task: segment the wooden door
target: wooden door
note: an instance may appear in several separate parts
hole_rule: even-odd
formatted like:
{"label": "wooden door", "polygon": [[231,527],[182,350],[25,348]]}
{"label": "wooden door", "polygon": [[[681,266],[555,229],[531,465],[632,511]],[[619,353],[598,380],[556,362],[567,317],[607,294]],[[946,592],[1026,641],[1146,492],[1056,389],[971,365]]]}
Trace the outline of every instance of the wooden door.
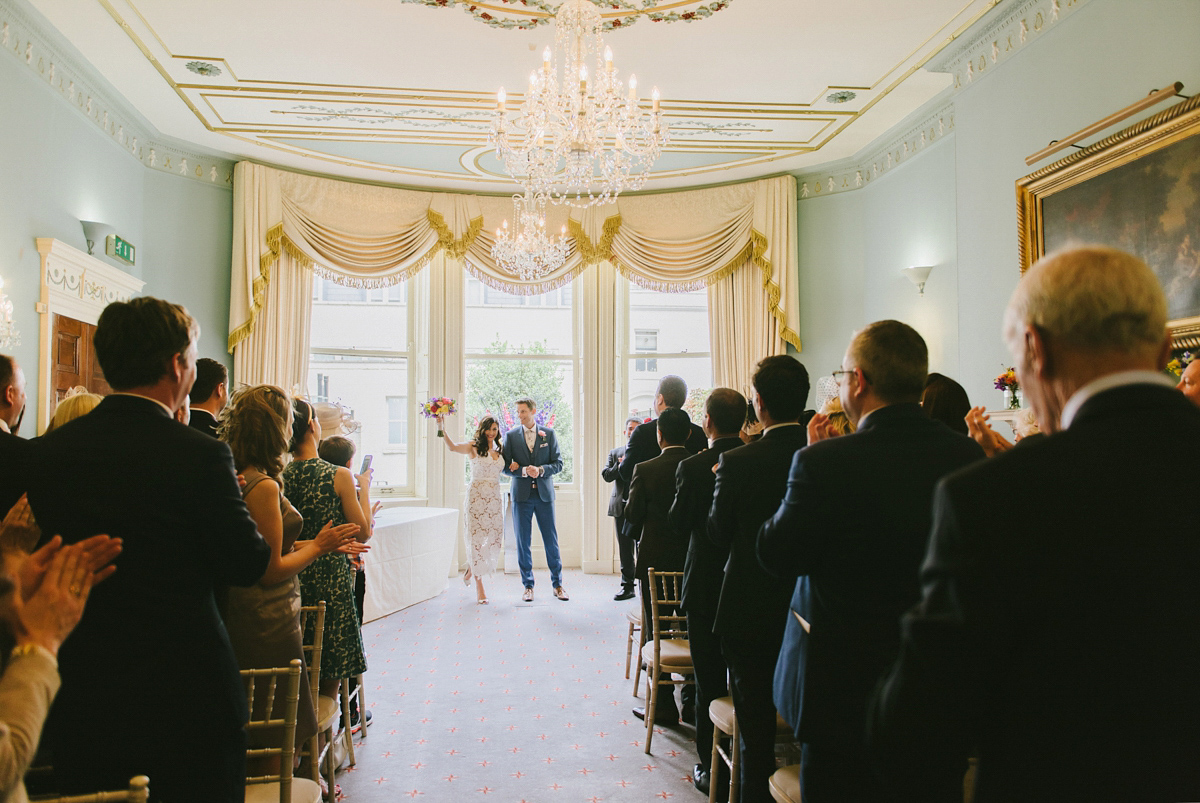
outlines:
{"label": "wooden door", "polygon": [[72,387],[81,385],[91,392],[103,395],[110,394],[111,390],[96,359],[92,341],[96,326],[57,314],[53,317],[52,342],[54,404],[58,403]]}

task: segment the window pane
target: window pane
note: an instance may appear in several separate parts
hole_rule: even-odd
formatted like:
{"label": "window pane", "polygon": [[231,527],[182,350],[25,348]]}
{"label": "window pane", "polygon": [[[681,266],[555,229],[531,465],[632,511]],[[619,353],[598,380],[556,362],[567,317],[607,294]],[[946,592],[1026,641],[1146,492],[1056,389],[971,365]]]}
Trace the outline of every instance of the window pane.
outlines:
{"label": "window pane", "polygon": [[500,292],[481,284],[482,306],[473,305],[471,282],[476,280],[469,279],[467,289],[467,307],[465,315],[465,346],[467,354],[499,353],[500,348],[509,353],[530,353],[568,355],[573,351],[572,309],[569,303],[565,306],[559,304],[563,287],[541,296],[523,297]]}
{"label": "window pane", "polygon": [[463,421],[448,425],[455,433],[461,428],[467,438],[472,437],[480,420],[487,414],[498,420],[502,436],[509,429],[520,426],[515,404],[517,398],[528,396],[538,403],[537,418],[539,426],[553,428],[563,461],[563,471],[554,478],[559,483],[573,482],[574,435],[573,430],[572,365],[568,360],[533,360],[476,357],[468,359],[465,403],[459,408]]}
{"label": "window pane", "polygon": [[[686,293],[666,293],[651,291],[629,283],[629,297],[630,327],[628,344],[631,350],[650,350],[665,353],[699,352],[706,353],[710,351],[707,289],[702,289]],[[651,347],[641,347],[638,343],[638,332],[655,333],[655,344]]]}
{"label": "window pane", "polygon": [[[684,379],[689,388],[688,402],[685,408],[697,424],[703,416],[703,402],[712,388],[712,370],[709,352],[708,298],[706,290],[675,294],[654,292],[630,283],[629,288],[630,319],[628,372],[627,377],[629,415],[641,418],[650,418],[659,380],[666,375],[677,375]],[[663,354],[680,354],[689,356],[664,357]],[[660,355],[651,357],[647,353]]]}
{"label": "window pane", "polygon": [[[391,289],[380,288],[369,291],[379,303],[366,304],[368,290],[344,287],[326,279],[318,278],[314,281],[324,283],[319,296],[325,300],[313,302],[310,341],[311,348],[322,348],[401,351],[408,351],[406,291],[399,290],[401,301],[391,301]],[[388,303],[382,303],[385,295],[388,294]]]}
{"label": "window pane", "polygon": [[407,397],[391,396],[397,388],[408,388],[407,358],[371,358],[337,355],[316,354],[311,357],[309,377],[310,388],[318,387],[317,374],[322,375],[328,401],[338,402],[351,409],[361,428],[349,436],[357,445],[356,461],[360,462],[364,454],[373,454],[374,481],[385,485],[408,486],[407,458],[408,438],[408,420],[414,412],[407,403]]}

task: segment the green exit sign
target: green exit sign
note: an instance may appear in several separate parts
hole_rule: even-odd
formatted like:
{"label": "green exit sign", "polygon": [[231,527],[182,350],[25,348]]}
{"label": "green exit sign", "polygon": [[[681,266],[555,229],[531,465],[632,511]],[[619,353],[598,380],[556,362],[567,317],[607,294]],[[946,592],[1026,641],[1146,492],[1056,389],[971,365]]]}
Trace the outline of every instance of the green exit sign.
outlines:
{"label": "green exit sign", "polygon": [[106,240],[106,253],[110,256],[117,258],[130,265],[135,264],[135,247],[131,244],[116,235],[109,235]]}

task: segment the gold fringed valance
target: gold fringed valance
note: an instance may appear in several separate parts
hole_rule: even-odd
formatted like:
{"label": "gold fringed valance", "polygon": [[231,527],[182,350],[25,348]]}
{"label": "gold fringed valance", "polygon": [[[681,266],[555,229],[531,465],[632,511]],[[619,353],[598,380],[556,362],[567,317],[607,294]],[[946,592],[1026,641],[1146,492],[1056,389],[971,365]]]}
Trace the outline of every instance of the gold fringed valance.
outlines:
{"label": "gold fringed valance", "polygon": [[291,266],[353,286],[380,287],[403,281],[424,269],[439,252],[487,285],[514,295],[540,294],[564,285],[592,266],[607,261],[629,280],[654,291],[681,292],[713,286],[752,264],[760,270],[764,307],[774,319],[780,339],[800,347],[795,331],[798,314],[794,177],[786,176],[708,189],[621,197],[615,202],[582,210],[551,206],[545,224],[550,232],[565,226],[572,251],[561,269],[537,282],[524,282],[499,268],[491,257],[495,229],[512,216],[512,198],[404,190],[303,175],[242,161],[235,167],[235,228],[229,338],[230,351],[252,334],[271,295],[268,290],[281,253],[289,254]]}

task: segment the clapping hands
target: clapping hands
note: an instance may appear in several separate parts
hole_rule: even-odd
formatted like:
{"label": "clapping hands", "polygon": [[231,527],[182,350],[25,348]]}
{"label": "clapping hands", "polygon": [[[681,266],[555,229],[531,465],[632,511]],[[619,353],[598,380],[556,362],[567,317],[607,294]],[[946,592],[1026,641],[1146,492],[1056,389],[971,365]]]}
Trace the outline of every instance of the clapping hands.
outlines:
{"label": "clapping hands", "polygon": [[361,528],[356,524],[350,523],[334,526],[332,520],[323,527],[314,540],[322,555],[336,551],[350,555],[363,553],[369,549],[368,545],[358,543],[355,538]]}

